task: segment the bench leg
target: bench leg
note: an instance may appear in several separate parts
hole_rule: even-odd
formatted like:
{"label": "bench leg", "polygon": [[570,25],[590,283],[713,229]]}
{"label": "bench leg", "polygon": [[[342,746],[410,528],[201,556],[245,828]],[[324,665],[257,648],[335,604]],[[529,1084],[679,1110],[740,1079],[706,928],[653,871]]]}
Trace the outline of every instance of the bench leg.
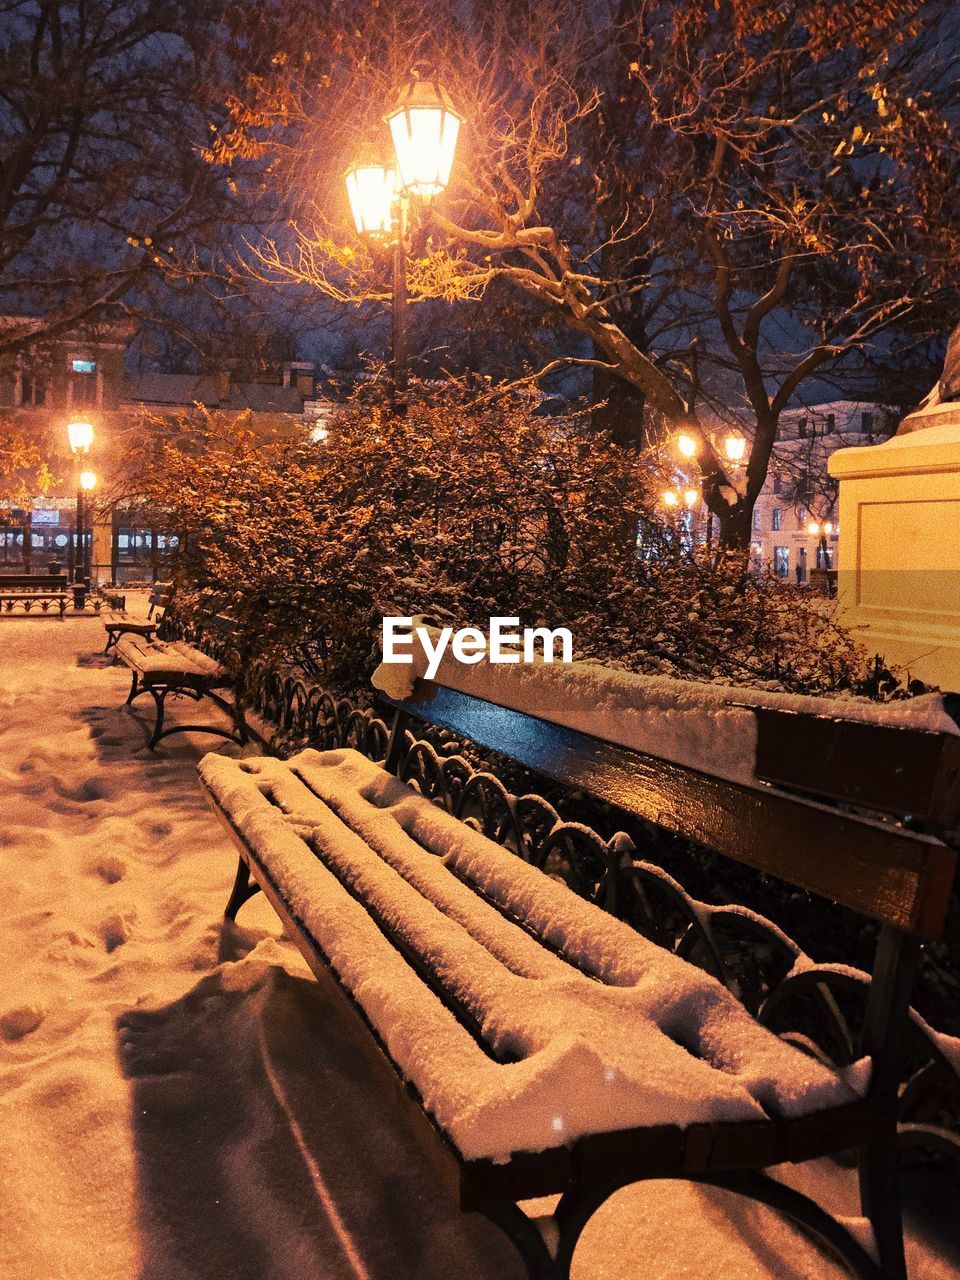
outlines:
{"label": "bench leg", "polygon": [[900,1199],[898,1156],[895,1128],[887,1132],[879,1132],[858,1152],[858,1172],[862,1213],[871,1223],[881,1263],[884,1280],[907,1280]]}
{"label": "bench leg", "polygon": [[244,714],[239,702],[235,701],[233,705],[232,715],[238,734],[238,740],[240,745],[246,745],[249,740],[249,735],[245,720]]}
{"label": "bench leg", "polygon": [[240,908],[253,896],[260,890],[260,885],[251,879],[247,864],[241,856],[239,860],[236,876],[229,899],[224,911],[224,918],[234,921]]}
{"label": "bench leg", "polygon": [[164,704],[167,691],[165,687],[158,688],[150,687],[149,691],[153,697],[156,707],[156,719],[153,734],[148,745],[150,750],[154,750],[161,737],[164,718]]}
{"label": "bench leg", "polygon": [[138,673],[133,670],[131,687],[126,700],[127,705],[131,704],[138,692]]}
{"label": "bench leg", "polygon": [[569,1280],[569,1259],[564,1263],[553,1257],[537,1225],[517,1204],[507,1202],[501,1205],[484,1209],[482,1214],[498,1226],[510,1239],[524,1263],[529,1280]]}

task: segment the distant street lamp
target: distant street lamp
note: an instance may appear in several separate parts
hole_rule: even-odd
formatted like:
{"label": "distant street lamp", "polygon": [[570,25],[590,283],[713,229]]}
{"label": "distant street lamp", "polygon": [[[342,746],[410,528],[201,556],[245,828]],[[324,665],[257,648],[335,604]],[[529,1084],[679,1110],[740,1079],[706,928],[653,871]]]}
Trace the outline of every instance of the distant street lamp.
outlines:
{"label": "distant street lamp", "polygon": [[396,158],[396,168],[380,161],[358,161],[349,167],[344,178],[357,233],[370,241],[393,249],[392,292],[392,341],[391,350],[393,412],[404,413],[408,374],[406,352],[408,231],[413,197],[425,203],[442,193],[449,181],[462,117],[454,108],[448,94],[436,80],[415,77],[401,93],[394,107],[384,116],[392,136]]}
{"label": "distant street lamp", "polygon": [[679,504],[679,497],[675,490],[665,490],[662,495],[662,500],[665,506],[669,509],[677,508]]}
{"label": "distant street lamp", "polygon": [[76,455],[85,455],[89,450],[92,444],[94,436],[94,429],[91,423],[84,420],[71,421],[67,426],[68,437],[71,450]]}
{"label": "distant street lamp", "polygon": [[[93,486],[85,486],[83,482],[84,476],[92,476],[93,472],[79,471],[76,504],[76,551],[74,559],[74,581],[80,581],[84,576],[84,567],[86,560],[84,549],[84,490]],[[70,448],[80,467],[80,462],[88,454],[94,438],[94,427],[86,420],[76,420],[67,424],[67,431]],[[93,484],[97,483],[94,476]]]}
{"label": "distant street lamp", "polygon": [[831,567],[830,562],[830,554],[827,542],[828,537],[833,533],[834,527],[833,523],[828,520],[821,523],[812,519],[808,524],[807,533],[818,538],[818,568],[826,569]]}
{"label": "distant street lamp", "polygon": [[677,449],[683,458],[691,460],[697,455],[699,447],[696,439],[691,435],[687,433],[682,433],[677,436],[676,441]]}
{"label": "distant street lamp", "polygon": [[744,458],[746,449],[746,439],[738,433],[730,433],[725,437],[724,446],[727,459],[735,466],[741,464]]}

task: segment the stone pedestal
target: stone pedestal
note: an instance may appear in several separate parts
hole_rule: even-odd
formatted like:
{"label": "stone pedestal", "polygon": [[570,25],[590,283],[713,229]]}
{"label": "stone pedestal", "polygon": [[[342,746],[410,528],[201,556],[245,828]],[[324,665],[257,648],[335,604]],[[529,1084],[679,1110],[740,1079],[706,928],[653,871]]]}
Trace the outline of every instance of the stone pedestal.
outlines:
{"label": "stone pedestal", "polygon": [[915,413],[904,420],[897,435],[880,445],[839,450],[829,459],[829,471],[840,483],[839,598],[842,622],[853,629],[872,654],[879,653],[889,663],[948,691],[960,691],[960,403],[952,402]]}

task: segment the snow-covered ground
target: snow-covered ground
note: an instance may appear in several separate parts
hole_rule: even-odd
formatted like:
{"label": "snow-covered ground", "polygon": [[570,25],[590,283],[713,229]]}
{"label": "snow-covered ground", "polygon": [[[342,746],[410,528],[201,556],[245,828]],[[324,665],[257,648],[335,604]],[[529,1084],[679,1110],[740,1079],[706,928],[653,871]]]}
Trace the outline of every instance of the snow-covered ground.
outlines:
{"label": "snow-covered ground", "polygon": [[[0,942],[0,1275],[9,1280],[310,1280],[470,1277],[510,1280],[524,1273],[496,1228],[454,1209],[369,1079],[355,1048],[358,1032],[331,1010],[260,898],[244,907],[241,927],[221,928],[220,919],[236,863],[228,840],[199,797],[195,763],[218,739],[187,736],[166,740],[155,755],[144,750],[152,704],[146,699],[126,709],[127,673],[100,657],[103,629],[94,618],[36,619],[0,617],[0,855],[4,888]],[[574,1262],[575,1280],[663,1280],[689,1276],[829,1280],[842,1274],[809,1243],[770,1212],[682,1184],[658,1183],[623,1191],[591,1221]],[[933,1182],[921,1225],[912,1220],[912,1280],[960,1277],[956,1222],[947,1191]],[[803,1175],[856,1213],[852,1177],[826,1166]],[[173,704],[169,718],[196,712]]]}

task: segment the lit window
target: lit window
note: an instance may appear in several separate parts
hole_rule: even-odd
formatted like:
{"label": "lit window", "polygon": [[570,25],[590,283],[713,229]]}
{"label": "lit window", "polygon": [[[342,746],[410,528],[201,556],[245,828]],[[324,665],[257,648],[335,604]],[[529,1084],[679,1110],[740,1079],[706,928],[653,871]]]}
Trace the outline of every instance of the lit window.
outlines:
{"label": "lit window", "polygon": [[73,359],[71,363],[72,372],[79,374],[95,374],[97,370],[97,365],[95,361],[84,359]]}
{"label": "lit window", "polygon": [[772,527],[773,531],[779,531],[781,528],[781,509],[775,507],[772,511]]}
{"label": "lit window", "polygon": [[776,575],[783,578],[787,578],[789,571],[789,548],[785,546],[774,546],[773,570]]}

